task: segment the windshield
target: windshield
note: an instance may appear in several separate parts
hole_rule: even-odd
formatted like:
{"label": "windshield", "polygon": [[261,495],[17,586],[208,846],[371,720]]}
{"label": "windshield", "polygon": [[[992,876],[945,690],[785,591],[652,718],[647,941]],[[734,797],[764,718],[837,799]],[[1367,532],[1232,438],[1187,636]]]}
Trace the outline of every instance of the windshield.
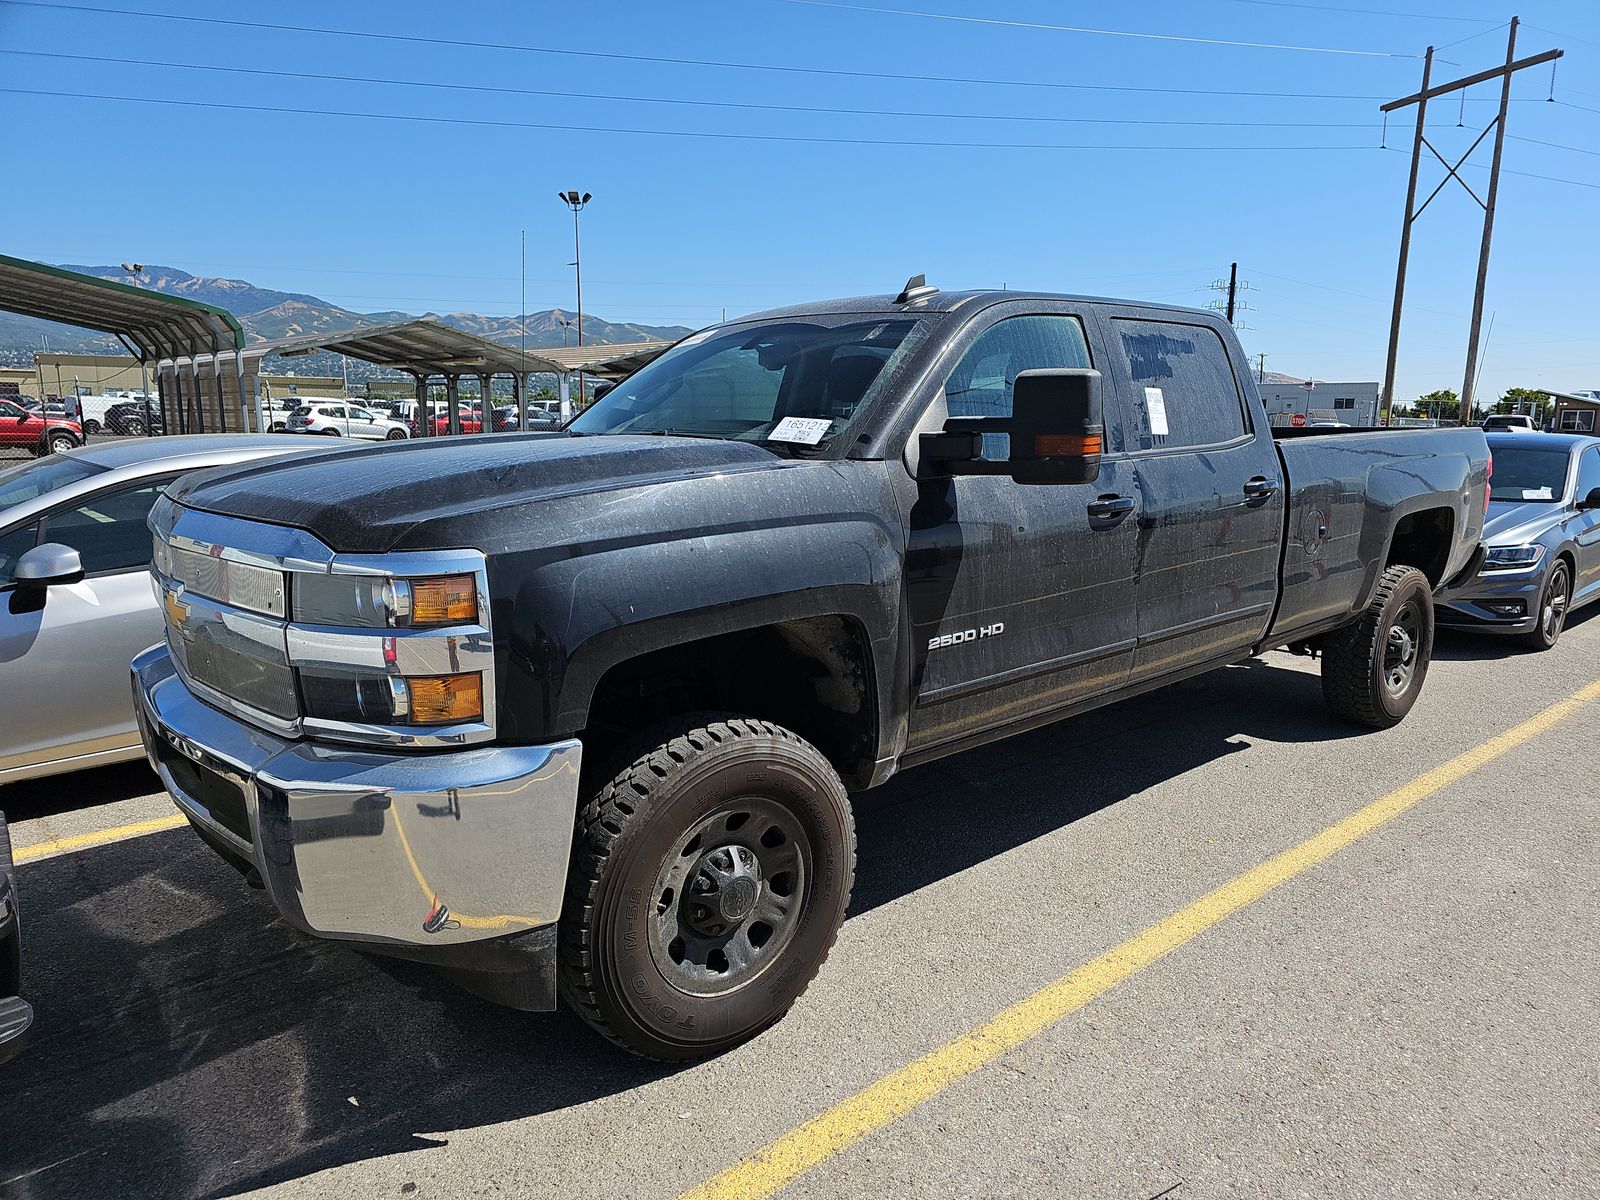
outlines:
{"label": "windshield", "polygon": [[1538,449],[1521,446],[1497,446],[1493,446],[1493,471],[1491,479],[1491,500],[1518,503],[1556,503],[1565,496],[1570,454],[1565,448]]}
{"label": "windshield", "polygon": [[1488,417],[1483,424],[1484,429],[1519,427],[1526,427],[1531,426],[1531,419],[1524,416],[1513,416],[1501,415]]}
{"label": "windshield", "polygon": [[0,511],[70,485],[101,472],[104,468],[86,463],[76,458],[53,456],[0,471]]}
{"label": "windshield", "polygon": [[724,330],[713,329],[688,339],[608,392],[567,427],[577,434],[675,434],[816,447],[843,432],[862,410],[874,384],[908,347],[919,318],[852,316],[844,319],[796,320]]}

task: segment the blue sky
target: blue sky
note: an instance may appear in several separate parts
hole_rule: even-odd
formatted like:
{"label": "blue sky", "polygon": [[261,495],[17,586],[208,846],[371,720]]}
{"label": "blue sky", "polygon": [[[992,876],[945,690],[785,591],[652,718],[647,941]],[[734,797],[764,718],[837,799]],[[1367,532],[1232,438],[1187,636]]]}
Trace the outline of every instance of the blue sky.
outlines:
{"label": "blue sky", "polygon": [[[3,249],[52,262],[153,262],[318,295],[357,310],[516,312],[521,230],[527,232],[527,308],[572,307],[570,220],[554,193],[574,185],[596,196],[584,215],[585,309],[607,319],[691,325],[804,298],[894,289],[917,270],[944,287],[1008,286],[1204,304],[1233,259],[1250,287],[1242,340],[1271,369],[1329,379],[1381,379],[1407,160],[1409,115],[1390,120],[1384,152],[1379,102],[1416,90],[1425,45],[1440,45],[1436,81],[1501,62],[1511,8],[1481,0],[1156,0],[1135,6],[1055,0],[865,0],[858,6],[763,0],[697,4],[301,1],[223,5],[184,0],[22,5],[0,1],[0,125],[8,133]],[[1487,306],[1494,315],[1479,395],[1518,385],[1600,389],[1600,7],[1591,0],[1524,0],[1518,55],[1563,46],[1552,105],[1548,67],[1518,76],[1509,133],[1502,186]],[[1416,225],[1398,394],[1460,386],[1481,216],[1475,202],[1452,183]],[[1494,113],[1495,84],[1430,106],[1429,136],[1452,160]],[[377,39],[126,15],[138,11],[389,34]],[[428,122],[252,110],[260,107],[428,117]],[[239,67],[300,77],[173,69],[164,62]],[[355,76],[455,85],[429,89],[358,81]],[[199,107],[82,98],[87,94],[188,102]],[[1064,25],[1157,36],[1140,38],[1042,27]],[[1486,169],[1463,170],[1482,195]],[[1443,172],[1424,167],[1424,196]]]}

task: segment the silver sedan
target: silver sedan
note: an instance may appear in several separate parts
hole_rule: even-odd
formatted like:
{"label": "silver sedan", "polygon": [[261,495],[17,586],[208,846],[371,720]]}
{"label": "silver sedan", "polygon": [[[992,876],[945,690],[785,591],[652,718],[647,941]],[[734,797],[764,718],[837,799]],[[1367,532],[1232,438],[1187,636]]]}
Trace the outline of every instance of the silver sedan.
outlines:
{"label": "silver sedan", "polygon": [[128,661],[141,650],[161,640],[163,622],[148,572],[152,541],[146,522],[151,505],[174,480],[188,472],[280,455],[325,452],[342,447],[288,435],[222,434],[117,441],[56,454],[0,471],[0,690],[5,714],[0,726],[0,784],[139,757],[143,753],[127,683]]}

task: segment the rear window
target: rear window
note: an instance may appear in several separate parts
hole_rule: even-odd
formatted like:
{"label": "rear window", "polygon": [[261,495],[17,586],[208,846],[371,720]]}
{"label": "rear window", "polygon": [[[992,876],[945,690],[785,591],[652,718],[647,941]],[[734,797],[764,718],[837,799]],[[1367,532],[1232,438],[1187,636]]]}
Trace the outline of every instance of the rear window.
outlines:
{"label": "rear window", "polygon": [[1133,432],[1138,448],[1147,450],[1216,445],[1232,441],[1247,434],[1242,398],[1220,335],[1206,326],[1118,318],[1114,323],[1120,349],[1133,382]]}

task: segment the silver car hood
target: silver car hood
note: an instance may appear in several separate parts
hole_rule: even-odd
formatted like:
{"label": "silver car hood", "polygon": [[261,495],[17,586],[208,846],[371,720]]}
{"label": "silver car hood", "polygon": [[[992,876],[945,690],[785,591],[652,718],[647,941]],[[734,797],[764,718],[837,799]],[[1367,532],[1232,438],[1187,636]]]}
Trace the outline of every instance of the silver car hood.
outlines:
{"label": "silver car hood", "polygon": [[1538,540],[1543,534],[1566,519],[1571,511],[1564,502],[1520,502],[1494,501],[1489,505],[1483,532],[1483,543],[1493,546],[1506,545],[1519,545]]}

